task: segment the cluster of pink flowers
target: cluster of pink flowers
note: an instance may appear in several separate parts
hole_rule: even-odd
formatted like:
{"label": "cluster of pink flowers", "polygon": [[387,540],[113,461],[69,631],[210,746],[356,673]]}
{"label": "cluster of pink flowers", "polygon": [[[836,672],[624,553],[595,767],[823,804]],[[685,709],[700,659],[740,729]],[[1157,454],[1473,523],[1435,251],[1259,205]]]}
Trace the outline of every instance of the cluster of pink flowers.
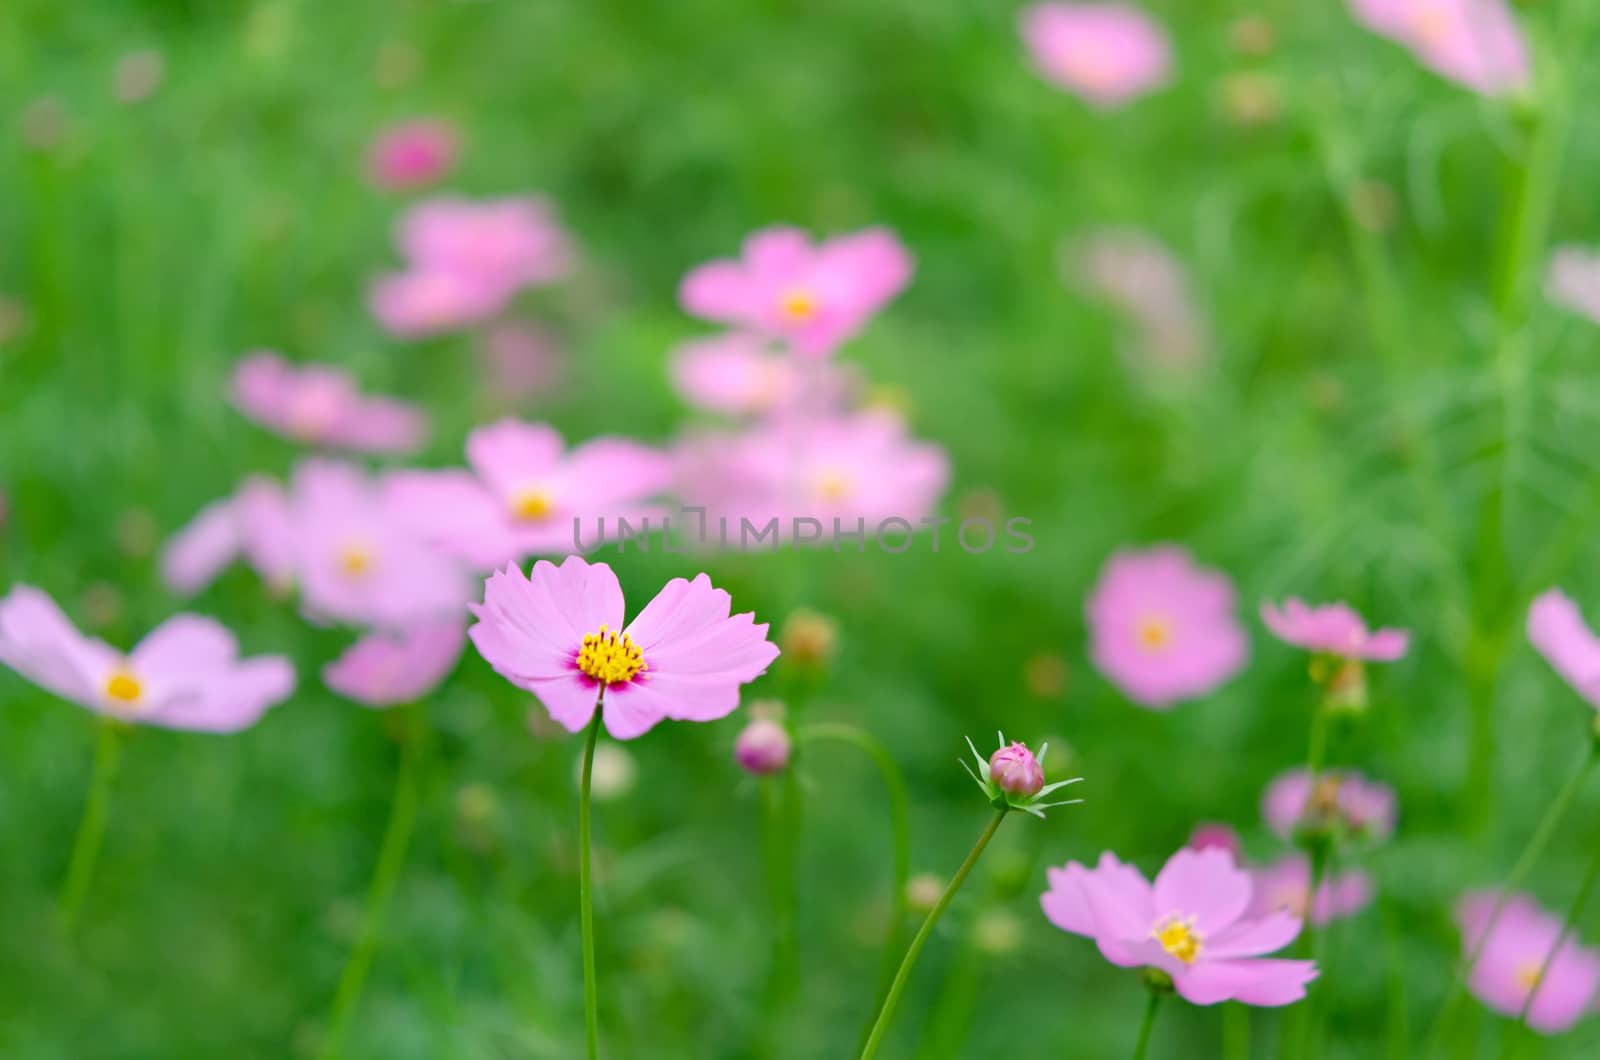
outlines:
{"label": "cluster of pink flowers", "polygon": [[428,427],[426,414],[414,405],[388,398],[362,396],[346,372],[324,365],[295,366],[277,354],[264,351],[248,355],[235,366],[231,397],[236,407],[250,419],[296,442],[360,452],[405,454],[417,451],[426,442]]}
{"label": "cluster of pink flowers", "polygon": [[368,294],[372,314],[390,333],[403,338],[416,338],[485,323],[502,313],[521,289],[551,283],[569,272],[573,255],[570,241],[545,200],[535,197],[475,200],[451,196],[429,199],[412,208],[402,219],[395,238],[407,266],[404,271],[379,277]]}

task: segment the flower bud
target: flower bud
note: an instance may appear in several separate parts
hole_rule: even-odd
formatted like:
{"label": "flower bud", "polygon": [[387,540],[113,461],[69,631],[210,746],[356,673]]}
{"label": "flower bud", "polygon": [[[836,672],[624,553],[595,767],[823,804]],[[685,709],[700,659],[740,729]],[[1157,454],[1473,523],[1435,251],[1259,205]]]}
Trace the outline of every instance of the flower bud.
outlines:
{"label": "flower bud", "polygon": [[935,874],[929,873],[920,873],[909,878],[906,888],[906,898],[908,906],[914,913],[925,914],[933,908],[940,898],[945,887],[945,881]]}
{"label": "flower bud", "polygon": [[792,751],[792,739],[782,724],[769,718],[759,717],[749,723],[737,738],[735,746],[735,759],[744,770],[755,775],[766,775],[779,772],[786,768]]}
{"label": "flower bud", "polygon": [[1036,794],[1044,787],[1044,777],[1042,767],[1025,745],[1019,742],[1013,742],[998,749],[989,760],[990,775],[993,782],[1000,790],[1010,795],[1028,797]]}
{"label": "flower bud", "polygon": [[837,625],[831,618],[808,609],[798,609],[789,615],[784,624],[780,636],[780,646],[787,661],[795,665],[805,667],[823,667],[831,661],[837,642]]}
{"label": "flower bud", "polygon": [[1236,862],[1243,862],[1243,851],[1241,842],[1235,830],[1227,824],[1208,822],[1203,822],[1196,825],[1191,832],[1188,843],[1189,848],[1198,851],[1209,849],[1220,849],[1229,853]]}

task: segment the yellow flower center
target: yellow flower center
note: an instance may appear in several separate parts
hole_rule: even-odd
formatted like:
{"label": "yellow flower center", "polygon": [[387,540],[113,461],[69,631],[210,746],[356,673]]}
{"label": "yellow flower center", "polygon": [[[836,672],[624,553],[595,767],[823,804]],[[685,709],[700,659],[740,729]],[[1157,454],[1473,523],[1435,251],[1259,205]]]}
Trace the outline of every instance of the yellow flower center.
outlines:
{"label": "yellow flower center", "polygon": [[1542,964],[1537,962],[1529,962],[1521,965],[1515,971],[1516,982],[1526,990],[1531,991],[1539,985],[1543,973]]}
{"label": "yellow flower center", "polygon": [[1415,10],[1411,20],[1413,32],[1421,43],[1430,44],[1440,44],[1448,37],[1452,27],[1449,13],[1439,4],[1425,4]]}
{"label": "yellow flower center", "polygon": [[793,288],[784,292],[779,299],[779,312],[789,322],[799,324],[807,323],[815,318],[820,307],[818,301],[812,292],[803,288]]}
{"label": "yellow flower center", "polygon": [[348,578],[359,579],[370,573],[375,564],[376,558],[374,552],[366,543],[359,541],[348,541],[338,549],[336,561],[340,571]]}
{"label": "yellow flower center", "polygon": [[1307,800],[1307,809],[1310,814],[1320,817],[1331,817],[1339,810],[1339,800],[1343,779],[1339,776],[1325,776],[1318,779]]}
{"label": "yellow flower center", "polygon": [[1170,955],[1186,964],[1193,964],[1198,958],[1202,945],[1202,938],[1194,931],[1192,918],[1185,920],[1173,916],[1155,926],[1150,933]]}
{"label": "yellow flower center", "polygon": [[627,682],[639,673],[648,669],[640,650],[627,633],[610,633],[607,626],[602,625],[598,632],[585,635],[577,660],[578,667],[584,674],[606,685]]}
{"label": "yellow flower center", "polygon": [[125,668],[118,668],[107,679],[104,692],[107,698],[122,706],[132,706],[140,700],[143,692],[142,685],[135,675]]}
{"label": "yellow flower center", "polygon": [[1170,645],[1173,634],[1172,623],[1166,616],[1158,613],[1152,613],[1142,618],[1138,623],[1135,630],[1140,646],[1148,652],[1160,652]]}
{"label": "yellow flower center", "polygon": [[554,506],[551,497],[543,490],[535,488],[518,490],[512,499],[511,506],[513,514],[517,519],[530,522],[542,520],[550,514]]}
{"label": "yellow flower center", "polygon": [[835,502],[844,500],[850,491],[850,482],[846,476],[837,472],[828,472],[817,477],[816,484],[816,491],[822,499]]}

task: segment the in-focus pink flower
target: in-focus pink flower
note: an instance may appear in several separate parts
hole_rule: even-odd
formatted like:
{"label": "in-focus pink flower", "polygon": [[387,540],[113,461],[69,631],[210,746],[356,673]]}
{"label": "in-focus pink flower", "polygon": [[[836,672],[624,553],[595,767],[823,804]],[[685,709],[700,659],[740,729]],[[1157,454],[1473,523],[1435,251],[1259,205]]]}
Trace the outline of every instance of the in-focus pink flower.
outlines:
{"label": "in-focus pink flower", "polygon": [[272,352],[259,352],[242,359],[235,368],[231,394],[234,405],[250,419],[295,441],[370,453],[411,453],[423,446],[427,435],[427,417],[418,407],[395,399],[361,396],[348,374],[325,365],[294,365]]}
{"label": "in-focus pink flower", "polygon": [[1270,783],[1263,796],[1262,813],[1270,829],[1283,839],[1290,840],[1302,828],[1317,829],[1338,828],[1351,838],[1379,842],[1392,834],[1397,811],[1394,791],[1388,786],[1348,770],[1322,770],[1314,780],[1307,769],[1300,767],[1282,773]]}
{"label": "in-focus pink flower", "polygon": [[1219,849],[1231,855],[1237,863],[1243,864],[1243,847],[1236,831],[1225,823],[1203,822],[1192,828],[1187,846],[1196,850]]}
{"label": "in-focus pink flower", "polygon": [[562,555],[577,551],[576,538],[587,548],[601,538],[599,519],[605,517],[607,536],[614,536],[619,516],[637,529],[643,517],[657,511],[646,502],[669,484],[673,473],[672,460],[665,454],[622,438],[596,437],[566,452],[561,435],[550,426],[507,419],[471,431],[465,444],[469,470],[403,471],[392,476],[392,497],[408,523],[426,539],[477,568],[487,569],[534,554]]}
{"label": "in-focus pink flower", "polygon": [[250,476],[233,495],[208,505],[167,542],[161,556],[163,581],[175,594],[191,596],[208,586],[225,567],[242,557],[275,592],[287,591],[294,579],[295,547],[288,498],[278,483],[264,476]]}
{"label": "in-focus pink flower", "polygon": [[367,163],[369,178],[376,187],[393,190],[411,189],[434,183],[448,173],[458,159],[459,137],[453,125],[440,120],[422,119],[401,123],[383,131],[369,149]]}
{"label": "in-focus pink flower", "polygon": [[462,613],[470,597],[470,583],[461,564],[421,539],[392,495],[391,479],[372,480],[353,465],[327,460],[306,460],[296,467],[290,489],[297,578],[306,612],[319,619],[392,629]]}
{"label": "in-focus pink flower", "polygon": [[380,708],[418,701],[435,689],[454,669],[465,644],[465,624],[459,619],[441,619],[395,630],[368,633],[322,670],[323,682],[335,692],[370,707]]}
{"label": "in-focus pink flower", "polygon": [[1574,690],[1592,705],[1600,708],[1600,641],[1587,626],[1576,604],[1559,589],[1550,589],[1534,600],[1527,619],[1527,635],[1533,646]]}
{"label": "in-focus pink flower", "polygon": [[1410,634],[1405,630],[1384,628],[1369,632],[1361,616],[1343,602],[1312,607],[1297,598],[1288,598],[1281,609],[1268,602],[1262,603],[1260,612],[1264,624],[1281,641],[1313,652],[1360,660],[1387,662],[1398,660],[1407,652]]}
{"label": "in-focus pink flower", "polygon": [[1541,1033],[1552,1034],[1568,1030],[1591,1010],[1600,980],[1600,953],[1571,938],[1555,949],[1563,931],[1563,921],[1545,912],[1532,898],[1522,895],[1508,896],[1490,935],[1485,940],[1498,896],[1497,892],[1476,892],[1463,897],[1455,913],[1465,954],[1479,953],[1466,985],[1487,1006],[1507,1016],[1519,1016],[1534,986],[1539,989],[1528,1016],[1528,1025]]}
{"label": "in-focus pink flower", "polygon": [[1249,642],[1236,617],[1233,587],[1225,574],[1196,566],[1187,550],[1174,546],[1161,546],[1141,551],[1121,551],[1110,557],[1086,605],[1091,637],[1091,656],[1098,669],[1136,703],[1156,709],[1168,709],[1180,701],[1208,694],[1237,673],[1249,658]]}
{"label": "in-focus pink flower", "polygon": [[495,574],[486,582],[484,602],[471,608],[479,619],[469,632],[475,646],[496,671],[512,683],[535,694],[556,722],[575,733],[589,725],[602,690],[604,727],[617,739],[636,738],[663,720],[712,721],[730,714],[739,704],[741,686],[762,674],[780,652],[767,638],[767,624],[756,624],[752,613],[732,615],[730,594],[712,587],[708,575],[673,580],[624,628],[624,598],[617,578],[608,566],[569,556],[559,567],[547,561],[536,562],[530,578],[513,566]]}
{"label": "in-focus pink flower", "polygon": [[296,683],[292,664],[280,655],[241,659],[235,637],[215,620],[191,614],[175,615],[150,633],[126,655],[102,641],[81,635],[48,595],[32,587],[18,585],[0,600],[0,660],[34,684],[96,713],[127,721],[174,729],[220,732],[236,731],[254,724],[268,708],[288,697]]}
{"label": "in-focus pink flower", "polygon": [[767,775],[780,772],[788,765],[792,752],[792,740],[785,726],[771,718],[759,717],[749,723],[737,738],[735,745],[735,759],[741,768],[754,775]]}
{"label": "in-focus pink flower", "polygon": [[1556,249],[1552,255],[1545,275],[1545,293],[1550,300],[1596,323],[1600,323],[1600,252],[1577,246],[1565,246]]}
{"label": "in-focus pink flower", "polygon": [[1041,3],[1022,10],[1019,28],[1035,66],[1043,76],[1080,96],[1087,102],[1102,109],[1120,106],[1165,84],[1170,79],[1172,63],[1171,46],[1162,26],[1139,8],[1119,3]]}
{"label": "in-focus pink flower", "polygon": [[[1305,854],[1293,853],[1269,865],[1250,869],[1253,880],[1252,915],[1263,916],[1276,912],[1286,912],[1303,920],[1306,916],[1307,896],[1310,885],[1311,867]],[[1359,869],[1346,872],[1332,872],[1325,875],[1311,904],[1310,921],[1317,926],[1353,915],[1368,906],[1374,897],[1371,876]]]}
{"label": "in-focus pink flower", "polygon": [[1153,967],[1170,975],[1177,993],[1194,1004],[1207,1005],[1230,1000],[1258,1006],[1282,1006],[1300,1000],[1317,972],[1314,962],[1264,958],[1295,940],[1301,928],[1301,920],[1282,911],[1258,917],[1249,914],[1253,882],[1226,851],[1181,849],[1171,857],[1151,885],[1138,870],[1107,851],[1093,870],[1075,862],[1048,870],[1049,888],[1040,899],[1046,917],[1063,930],[1094,939],[1106,960],[1122,967]]}
{"label": "in-focus pink flower", "polygon": [[694,268],[684,279],[679,294],[682,307],[693,316],[729,324],[762,337],[785,341],[801,353],[825,357],[860,331],[872,315],[908,285],[914,264],[908,252],[893,233],[883,228],[873,228],[815,243],[802,230],[780,226],[757,231],[746,240],[740,260],[719,260]]}
{"label": "in-focus pink flower", "polygon": [[799,408],[831,415],[843,409],[856,388],[850,374],[831,362],[809,360],[799,361],[772,350],[765,340],[739,333],[728,334],[689,342],[676,349],[671,356],[671,376],[674,387],[685,400],[708,411],[737,416],[759,417]]}
{"label": "in-focus pink flower", "polygon": [[1501,0],[1349,0],[1353,15],[1370,29],[1410,49],[1422,65],[1447,78],[1485,95],[1500,95],[1527,87],[1531,78],[1528,53],[1511,9]]}
{"label": "in-focus pink flower", "polygon": [[[885,531],[895,548],[932,512],[949,481],[949,463],[941,447],[908,439],[903,421],[893,412],[873,410],[801,423],[780,422],[762,425],[741,435],[704,434],[690,439],[678,448],[678,489],[691,503],[705,507],[710,523],[726,517],[736,534],[743,518],[759,530],[776,518],[780,539],[833,541],[835,520],[843,533],[874,535],[885,520],[900,520]],[[796,519],[815,520],[793,535]]]}

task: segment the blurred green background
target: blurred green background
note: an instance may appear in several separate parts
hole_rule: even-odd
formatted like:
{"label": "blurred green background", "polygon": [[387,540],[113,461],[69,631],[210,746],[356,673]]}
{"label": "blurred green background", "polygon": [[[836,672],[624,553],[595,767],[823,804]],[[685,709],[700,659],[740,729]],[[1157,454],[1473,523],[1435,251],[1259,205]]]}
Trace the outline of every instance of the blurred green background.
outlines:
{"label": "blurred green background", "polygon": [[[1562,66],[1530,102],[1493,104],[1428,74],[1331,3],[1152,3],[1178,49],[1176,83],[1121,113],[1097,114],[1031,72],[1014,27],[1017,5],[924,0],[245,3],[7,0],[0,11],[0,293],[26,317],[0,345],[0,587],[24,580],[50,591],[85,628],[124,645],[183,605],[161,588],[152,546],[252,470],[285,473],[297,455],[222,400],[233,360],[256,346],[349,366],[368,387],[425,401],[438,428],[423,463],[454,463],[468,428],[505,410],[485,390],[470,337],[401,344],[382,335],[361,304],[366,281],[393,262],[388,229],[406,200],[369,190],[361,172],[366,144],[389,121],[433,114],[460,124],[466,154],[449,188],[471,194],[549,193],[584,251],[576,277],[524,303],[568,348],[566,385],[513,410],[579,437],[611,431],[665,443],[691,414],[666,386],[666,350],[707,330],[675,306],[678,278],[763,225],[786,221],[826,233],[889,224],[917,256],[915,282],[842,356],[900,395],[917,436],[948,447],[956,474],[944,513],[996,510],[1033,519],[1034,552],[710,556],[712,577],[765,620],[810,606],[840,621],[839,660],[809,714],[857,722],[883,739],[908,773],[916,871],[951,872],[988,812],[955,764],[965,735],[1052,739],[1051,775],[1082,774],[1084,805],[1008,823],[922,960],[884,1056],[1046,1058],[1126,1055],[1145,1001],[1136,980],[1038,914],[1044,866],[1113,849],[1152,873],[1199,819],[1233,822],[1259,858],[1277,852],[1256,811],[1265,782],[1304,759],[1311,690],[1300,655],[1269,640],[1252,615],[1263,596],[1347,599],[1372,619],[1417,631],[1412,655],[1376,674],[1370,715],[1337,736],[1333,755],[1399,789],[1398,836],[1371,859],[1380,901],[1334,930],[1325,1057],[1410,1057],[1436,1008],[1458,947],[1448,910],[1462,889],[1498,882],[1584,743],[1589,711],[1526,648],[1520,628],[1529,595],[1556,582],[1592,603],[1600,495],[1594,325],[1547,306],[1537,290],[1548,243],[1600,239],[1595,63]],[[234,626],[248,651],[292,653],[301,690],[255,729],[227,739],[141,729],[129,741],[79,945],[62,941],[52,910],[87,784],[94,729],[90,716],[0,673],[0,1055],[30,1060],[312,1056],[377,848],[397,757],[385,718],[332,697],[316,675],[348,638],[310,628],[237,569],[191,605]],[[603,1041],[616,1058],[849,1057],[869,1016],[890,868],[879,780],[851,751],[819,747],[802,762],[807,802],[799,852],[802,992],[774,1014],[764,999],[772,924],[759,853],[757,789],[730,760],[740,719],[665,727],[632,745],[636,787],[597,808]],[[471,655],[427,710],[438,732],[423,819],[348,1053],[353,1059],[571,1057],[582,1049],[575,854],[577,740],[532,736],[529,701]],[[1128,704],[1087,663],[1081,601],[1113,548],[1171,540],[1236,578],[1255,646],[1251,667],[1214,696],[1159,715]],[[1127,322],[1059,276],[1061,241],[1110,224],[1149,229],[1185,262],[1212,332],[1215,366],[1181,386],[1142,377],[1118,352]],[[1589,791],[1531,881],[1540,900],[1564,910],[1600,831]],[[1221,1013],[1169,1005],[1151,1056],[1218,1056]],[[698,559],[630,553],[610,557],[634,606]],[[161,52],[167,76],[152,98],[127,105],[112,92],[117,60],[143,48]],[[1523,13],[1545,73],[1575,50],[1541,3]],[[1461,1007],[1451,1055],[1494,1048],[1504,1020]],[[1275,114],[1243,121],[1231,85],[1244,73],[1276,92]],[[1592,1021],[1544,1048],[1547,1057],[1597,1056],[1600,1030]],[[1246,55],[1233,27],[1245,15],[1267,20],[1275,46]],[[1276,1055],[1280,1013],[1253,1015],[1255,1056]],[[786,694],[782,662],[748,696]]]}

